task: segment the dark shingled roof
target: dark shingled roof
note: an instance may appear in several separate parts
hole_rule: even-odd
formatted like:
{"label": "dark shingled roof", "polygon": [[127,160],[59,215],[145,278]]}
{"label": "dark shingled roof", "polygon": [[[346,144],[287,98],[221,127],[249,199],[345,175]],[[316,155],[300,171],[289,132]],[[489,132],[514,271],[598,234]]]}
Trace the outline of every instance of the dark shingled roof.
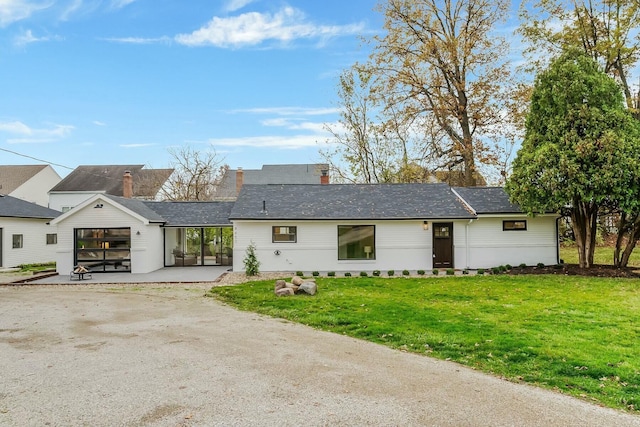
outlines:
{"label": "dark shingled roof", "polygon": [[22,185],[44,169],[48,165],[0,165],[0,194],[10,194]]}
{"label": "dark shingled roof", "polygon": [[[329,171],[329,165],[322,163],[320,164],[289,164],[263,165],[261,169],[243,169],[243,184],[320,184],[320,179],[323,170]],[[221,181],[216,192],[216,198],[234,198],[237,196],[236,187],[236,179],[237,169],[228,169]]]}
{"label": "dark shingled roof", "polygon": [[167,202],[169,201],[154,202],[146,201],[146,205],[167,221],[166,226],[205,226],[230,225],[229,215],[235,202],[188,201],[178,202]]}
{"label": "dark shingled roof", "polygon": [[501,187],[453,187],[454,191],[475,210],[477,214],[494,214],[517,213],[523,213],[520,207],[510,202],[509,197],[505,190]]}
{"label": "dark shingled roof", "polygon": [[154,197],[173,171],[172,169],[143,169],[143,165],[80,165],[49,191],[54,192],[85,191],[90,192],[102,192],[117,196],[123,196],[123,176],[126,171],[130,171],[133,177],[134,197],[150,198]]}
{"label": "dark shingled roof", "polygon": [[108,198],[118,203],[128,209],[152,222],[160,223],[164,223],[165,219],[155,211],[145,204],[146,202],[138,199],[134,199],[115,196],[107,194],[104,197]]}
{"label": "dark shingled roof", "polygon": [[29,202],[10,196],[0,196],[0,217],[27,218],[52,219],[60,215],[61,212],[51,209]]}
{"label": "dark shingled roof", "polygon": [[[370,219],[470,219],[475,217],[464,206],[446,184],[334,184],[330,185],[245,185],[242,190],[230,215],[230,219],[277,219],[304,220],[325,219],[329,220]],[[266,214],[263,210],[263,200],[266,205]]]}

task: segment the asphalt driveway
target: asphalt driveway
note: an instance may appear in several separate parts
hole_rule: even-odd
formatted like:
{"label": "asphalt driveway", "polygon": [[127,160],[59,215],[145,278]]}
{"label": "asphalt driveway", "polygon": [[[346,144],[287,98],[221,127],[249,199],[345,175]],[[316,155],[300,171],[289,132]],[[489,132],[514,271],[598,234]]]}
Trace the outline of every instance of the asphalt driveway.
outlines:
{"label": "asphalt driveway", "polygon": [[148,285],[112,285],[0,287],[0,426],[65,426],[70,425],[105,426],[300,426],[423,425],[460,426],[640,426],[640,417],[603,408],[555,393],[508,382],[450,363],[394,350],[338,335],[316,331],[304,326],[239,311],[202,296],[209,285],[183,284],[171,288]]}

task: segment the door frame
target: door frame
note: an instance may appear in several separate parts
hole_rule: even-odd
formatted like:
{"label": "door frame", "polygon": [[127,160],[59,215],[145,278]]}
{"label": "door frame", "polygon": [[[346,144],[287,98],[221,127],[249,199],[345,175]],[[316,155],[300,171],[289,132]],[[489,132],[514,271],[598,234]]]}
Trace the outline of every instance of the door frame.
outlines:
{"label": "door frame", "polygon": [[[453,268],[454,264],[453,237],[453,230],[454,232],[453,222],[440,222],[436,223],[433,223],[432,240],[432,268]],[[450,255],[449,260],[436,265],[435,261],[437,256],[443,254],[436,254],[436,240],[448,240],[449,242],[448,248]],[[445,227],[445,226],[449,228],[449,237],[444,237],[436,236],[436,231],[438,227]]]}

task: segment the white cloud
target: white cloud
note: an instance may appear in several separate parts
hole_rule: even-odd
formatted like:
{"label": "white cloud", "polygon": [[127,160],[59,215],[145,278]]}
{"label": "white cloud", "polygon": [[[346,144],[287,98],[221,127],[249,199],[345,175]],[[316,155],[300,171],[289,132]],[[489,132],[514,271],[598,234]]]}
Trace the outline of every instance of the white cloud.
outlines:
{"label": "white cloud", "polygon": [[224,9],[225,11],[232,12],[243,8],[254,1],[255,0],[229,0],[225,6]]}
{"label": "white cloud", "polygon": [[72,132],[76,127],[69,125],[54,125],[50,128],[34,129],[19,121],[14,121],[12,122],[0,122],[0,132],[8,133],[8,134],[20,136],[19,138],[11,138],[7,139],[7,143],[13,144],[40,143],[51,142],[63,138]]}
{"label": "white cloud", "polygon": [[139,45],[146,44],[165,43],[169,43],[173,40],[171,38],[164,36],[163,37],[153,38],[128,37],[118,38],[105,38],[101,40],[103,40],[111,42],[129,44],[141,44]]}
{"label": "white cloud", "polygon": [[299,149],[309,147],[315,147],[320,137],[319,135],[294,135],[290,136],[266,136],[235,138],[217,138],[208,140],[209,143],[215,147],[221,146],[238,147],[245,146],[249,147],[264,148],[295,149]]}
{"label": "white cloud", "polygon": [[71,2],[65,9],[62,13],[60,17],[61,20],[64,21],[68,20],[70,16],[82,8],[83,4],[83,0],[72,0]]}
{"label": "white cloud", "polygon": [[117,9],[122,8],[136,1],[137,0],[111,0],[111,4],[112,8],[116,8]]}
{"label": "white cloud", "polygon": [[99,126],[103,126],[101,127],[107,126],[107,124],[101,121],[96,120],[92,122],[94,125]]}
{"label": "white cloud", "polygon": [[14,46],[22,47],[32,43],[49,41],[56,40],[62,40],[61,36],[34,36],[32,30],[25,30],[22,34],[15,37],[14,40]]}
{"label": "white cloud", "polygon": [[180,34],[175,37],[176,42],[189,46],[199,46],[210,45],[218,47],[231,47],[254,46],[270,40],[282,42],[289,42],[296,39],[307,38],[328,38],[348,34],[354,34],[362,32],[363,24],[358,24],[343,26],[320,26],[306,22],[304,13],[292,7],[285,7],[274,14],[266,13],[251,12],[232,17],[225,18],[215,17],[205,26],[189,34]]}
{"label": "white cloud", "polygon": [[28,18],[34,13],[40,10],[45,9],[51,6],[54,2],[35,2],[32,0],[0,0],[0,27],[4,27],[14,22]]}
{"label": "white cloud", "polygon": [[335,114],[341,111],[337,108],[320,108],[298,107],[264,107],[260,108],[254,108],[230,110],[229,112],[234,114],[239,113],[268,114],[273,114],[283,116],[304,116],[327,115]]}

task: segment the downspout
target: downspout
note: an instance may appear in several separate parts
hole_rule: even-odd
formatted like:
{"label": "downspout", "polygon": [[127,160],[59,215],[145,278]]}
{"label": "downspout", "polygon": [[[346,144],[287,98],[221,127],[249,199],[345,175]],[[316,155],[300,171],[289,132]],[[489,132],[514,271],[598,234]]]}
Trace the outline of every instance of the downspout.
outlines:
{"label": "downspout", "polygon": [[561,219],[561,217],[557,217],[559,218],[556,218],[556,237],[556,260],[558,265],[561,264],[560,253],[560,249],[559,228],[559,222]]}
{"label": "downspout", "polygon": [[466,269],[470,268],[470,254],[469,233],[469,227],[474,220],[475,219],[470,219],[466,225],[465,226],[465,240],[466,254],[465,259],[466,257]]}

